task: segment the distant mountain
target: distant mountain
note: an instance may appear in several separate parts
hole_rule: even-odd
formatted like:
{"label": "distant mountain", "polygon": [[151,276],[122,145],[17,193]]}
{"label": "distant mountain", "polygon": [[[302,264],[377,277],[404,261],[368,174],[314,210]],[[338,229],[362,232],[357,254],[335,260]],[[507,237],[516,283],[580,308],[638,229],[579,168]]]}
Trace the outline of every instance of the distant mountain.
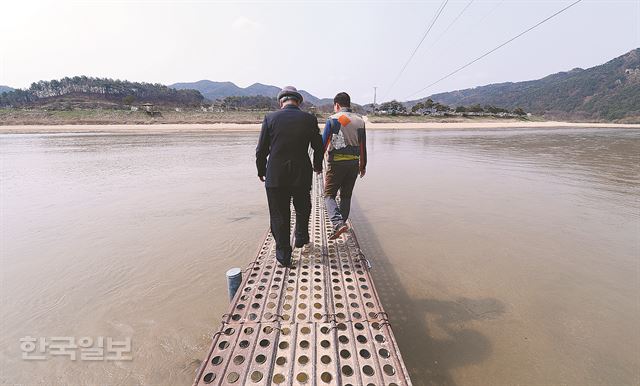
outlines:
{"label": "distant mountain", "polygon": [[10,92],[14,90],[13,88],[6,86],[0,85],[0,94],[4,92]]}
{"label": "distant mountain", "polygon": [[247,96],[245,90],[237,86],[231,82],[215,82],[207,80],[202,80],[197,82],[185,83],[176,83],[168,86],[168,87],[180,90],[187,89],[193,89],[197,90],[206,98],[211,100],[220,99],[230,96]]}
{"label": "distant mountain", "polygon": [[333,104],[333,98],[319,98],[311,94],[304,90],[299,90],[305,101],[311,103],[316,106],[331,105]]}
{"label": "distant mountain", "polygon": [[[240,87],[231,82],[218,82],[207,80],[203,80],[195,82],[177,83],[168,86],[177,89],[194,89],[199,91],[206,98],[210,100],[223,99],[230,96],[259,96],[276,97],[281,88],[275,86],[255,83],[245,88]],[[318,106],[326,104],[332,104],[332,99],[327,98],[321,99],[303,90],[299,90],[305,101],[314,105]]]}
{"label": "distant mountain", "polygon": [[604,64],[584,70],[579,68],[550,75],[541,79],[514,83],[508,82],[455,91],[436,94],[424,99],[407,102],[409,107],[428,98],[447,105],[466,106],[477,104],[484,105],[492,105],[510,109],[521,107],[526,111],[552,118],[587,120],[618,120],[623,119],[640,120],[640,47]]}
{"label": "distant mountain", "polygon": [[275,86],[258,83],[255,83],[242,90],[244,90],[248,96],[258,95],[270,97],[276,97],[281,88]]}

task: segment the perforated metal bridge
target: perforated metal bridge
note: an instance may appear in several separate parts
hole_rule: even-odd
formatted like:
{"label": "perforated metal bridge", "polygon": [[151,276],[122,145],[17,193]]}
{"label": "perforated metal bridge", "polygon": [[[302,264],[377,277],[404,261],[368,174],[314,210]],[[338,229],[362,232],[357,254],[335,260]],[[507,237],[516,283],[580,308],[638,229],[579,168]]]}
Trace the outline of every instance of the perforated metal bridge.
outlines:
{"label": "perforated metal bridge", "polygon": [[311,243],[301,249],[294,249],[293,268],[284,268],[275,261],[275,242],[270,233],[266,236],[255,260],[245,272],[242,284],[223,319],[220,329],[214,334],[211,348],[197,375],[193,385],[412,385],[388,321],[368,270],[368,262],[360,250],[353,227],[337,241],[327,240],[331,227],[325,211],[321,193],[323,180],[316,178],[312,190],[312,213],[310,221]]}

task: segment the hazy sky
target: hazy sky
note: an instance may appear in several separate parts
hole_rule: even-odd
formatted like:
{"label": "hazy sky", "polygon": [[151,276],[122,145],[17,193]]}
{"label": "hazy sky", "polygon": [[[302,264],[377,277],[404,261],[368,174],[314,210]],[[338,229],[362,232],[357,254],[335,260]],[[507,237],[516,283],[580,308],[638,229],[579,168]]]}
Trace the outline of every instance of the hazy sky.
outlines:
{"label": "hazy sky", "polygon": [[[319,97],[332,97],[338,91],[349,91],[356,102],[371,102],[374,86],[378,86],[378,101],[394,98],[404,100],[423,87],[496,46],[574,1],[572,0],[525,1],[517,0],[475,0],[445,34],[444,31],[470,0],[450,0],[436,24],[393,89],[389,87],[425,31],[442,1],[118,1],[45,1],[1,0],[0,6],[0,85],[24,88],[34,81],[81,75],[105,77],[167,84],[204,79],[230,81],[244,87],[256,82],[280,86],[291,85],[305,89]],[[555,72],[600,64],[640,46],[640,0],[585,0],[569,10],[445,81],[410,98],[414,99],[435,93],[499,82],[535,79]]]}

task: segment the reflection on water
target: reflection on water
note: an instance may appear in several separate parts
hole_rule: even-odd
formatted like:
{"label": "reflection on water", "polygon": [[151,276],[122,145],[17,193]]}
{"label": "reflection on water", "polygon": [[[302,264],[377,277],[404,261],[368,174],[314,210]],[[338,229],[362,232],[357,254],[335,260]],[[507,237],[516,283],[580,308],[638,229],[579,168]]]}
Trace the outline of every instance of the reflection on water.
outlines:
{"label": "reflection on water", "polygon": [[[363,248],[374,265],[374,279],[415,384],[437,385],[582,384],[637,384],[640,348],[637,326],[640,321],[638,262],[640,258],[640,130],[561,130],[395,131],[370,132],[368,175],[357,183],[353,219]],[[268,223],[264,192],[255,175],[253,157],[257,134],[235,133],[203,134],[185,133],[154,135],[6,135],[1,137],[1,189],[2,327],[0,333],[0,380],[6,383],[185,384],[191,381],[221,314],[226,311],[225,269],[249,263]],[[58,357],[38,362],[20,360],[19,338],[27,335],[39,337],[74,336],[132,337],[133,362],[81,362]]]}

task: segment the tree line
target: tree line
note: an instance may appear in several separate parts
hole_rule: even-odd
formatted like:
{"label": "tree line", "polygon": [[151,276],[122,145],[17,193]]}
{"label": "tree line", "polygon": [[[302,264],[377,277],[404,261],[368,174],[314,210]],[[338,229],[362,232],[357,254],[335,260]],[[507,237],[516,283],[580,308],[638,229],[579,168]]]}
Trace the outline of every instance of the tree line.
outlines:
{"label": "tree line", "polygon": [[[490,105],[481,106],[480,104],[475,104],[468,106],[459,105],[461,106],[452,107],[442,103],[436,102],[429,98],[429,99],[417,103],[411,107],[410,112],[414,114],[451,113],[457,113],[461,114],[470,113],[484,113],[497,115],[501,113],[519,115],[519,116],[526,115],[526,113],[522,108],[518,107],[511,111],[507,109]],[[379,111],[384,111],[390,114],[408,114],[407,108],[403,103],[393,100],[382,104],[376,109]]]}
{"label": "tree line", "polygon": [[[229,96],[213,104],[225,110],[255,110],[268,111],[277,110],[280,108],[279,103],[276,97],[270,97],[259,95],[252,96]],[[300,107],[304,110],[308,111],[312,110],[316,107],[312,104],[304,101]]]}
{"label": "tree line", "polygon": [[190,89],[178,90],[156,83],[132,82],[107,78],[99,78],[83,76],[67,77],[57,80],[33,82],[29,88],[24,90],[20,89],[0,94],[0,106],[7,107],[15,107],[36,106],[41,102],[60,97],[79,94],[91,96],[97,99],[105,99],[127,105],[135,103],[154,103],[162,105],[189,106],[200,106],[205,99],[199,91]]}

